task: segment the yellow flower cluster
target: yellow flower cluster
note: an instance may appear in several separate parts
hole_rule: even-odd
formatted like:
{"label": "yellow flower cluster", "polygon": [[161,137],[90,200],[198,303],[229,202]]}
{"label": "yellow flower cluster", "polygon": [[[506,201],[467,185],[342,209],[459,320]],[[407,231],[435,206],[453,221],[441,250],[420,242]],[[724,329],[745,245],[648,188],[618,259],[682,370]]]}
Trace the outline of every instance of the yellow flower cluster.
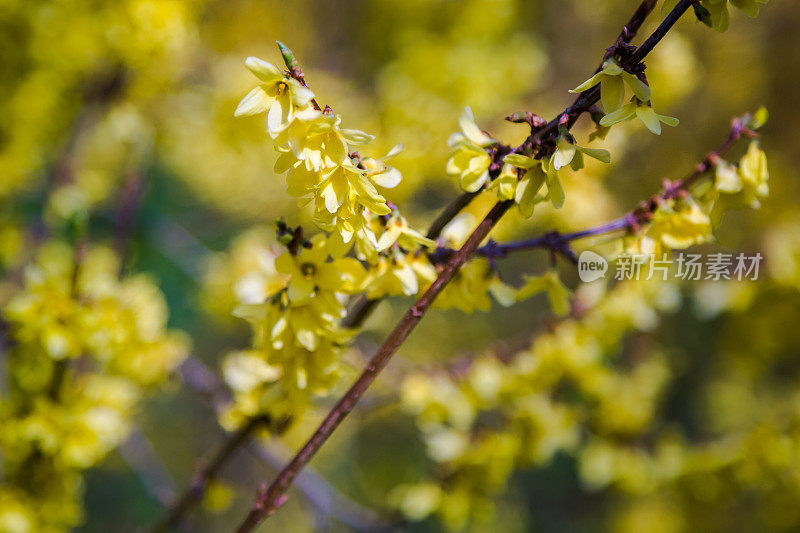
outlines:
{"label": "yellow flower cluster", "polygon": [[260,303],[243,303],[233,312],[252,323],[254,334],[254,349],[228,354],[222,365],[224,379],[234,393],[234,403],[222,414],[222,424],[228,428],[235,428],[254,416],[267,415],[277,422],[301,411],[312,395],[325,393],[335,383],[341,369],[341,352],[352,334],[339,326],[345,312],[346,295],[359,292],[365,277],[364,267],[356,259],[339,255],[343,248],[330,245],[331,239],[319,233],[296,250],[286,251],[274,260],[275,276],[266,278],[263,288],[282,284],[280,291],[261,294]]}
{"label": "yellow flower cluster", "polygon": [[769,194],[769,173],[766,156],[757,140],[750,142],[748,150],[736,166],[721,159],[716,164],[712,181],[694,184],[692,188],[692,194],[681,198],[671,198],[659,204],[653,215],[652,219],[627,245],[627,251],[633,253],[654,254],[658,256],[670,249],[683,249],[712,240],[712,215],[715,208],[719,206],[724,209],[730,206],[742,205],[756,209],[760,207],[760,201]]}
{"label": "yellow flower cluster", "polygon": [[[469,521],[486,515],[491,509],[491,496],[501,491],[515,468],[548,463],[557,452],[580,453],[587,440],[580,429],[587,426],[592,434],[603,436],[630,435],[650,426],[659,393],[670,371],[664,358],[658,354],[638,355],[635,365],[611,364],[628,333],[651,330],[658,322],[658,312],[673,310],[679,298],[674,287],[665,283],[633,282],[621,284],[604,294],[591,286],[578,296],[584,306],[592,308],[580,320],[572,319],[559,323],[553,332],[538,336],[530,348],[511,357],[488,354],[475,359],[466,370],[436,373],[417,372],[407,377],[402,388],[402,400],[407,410],[415,416],[426,443],[429,457],[438,464],[439,480],[398,487],[391,497],[408,518],[418,520],[435,513],[453,530],[463,529]],[[574,392],[563,396],[557,392],[568,386]]]}
{"label": "yellow flower cluster", "polygon": [[11,298],[2,310],[11,343],[7,356],[6,392],[0,400],[0,445],[3,451],[4,480],[0,490],[0,530],[17,532],[64,531],[81,522],[81,471],[96,464],[127,437],[138,402],[152,388],[163,382],[188,353],[188,341],[183,333],[166,331],[167,309],[163,296],[150,278],[139,275],[122,280],[118,279],[119,261],[110,249],[94,247],[77,258],[71,247],[59,242],[43,244],[36,261],[25,270],[25,287]]}
{"label": "yellow flower cluster", "polygon": [[[722,476],[731,469],[741,472],[753,465],[743,457],[756,437],[750,433],[739,439],[690,445],[669,430],[650,437],[647,447],[632,441],[653,431],[661,395],[672,373],[671,363],[655,346],[625,357],[625,340],[631,333],[651,331],[659,321],[658,313],[673,310],[681,300],[675,286],[656,280],[621,283],[607,290],[597,285],[584,285],[575,298],[576,317],[560,322],[552,332],[538,337],[530,349],[512,356],[489,354],[474,360],[468,367],[439,373],[414,373],[403,382],[403,403],[416,418],[432,461],[437,463],[438,480],[400,486],[391,495],[392,502],[410,519],[419,520],[436,513],[451,529],[463,529],[471,520],[486,517],[492,508],[491,497],[502,491],[514,468],[545,465],[558,451],[574,455],[582,482],[587,488],[597,490],[612,486],[636,497],[701,476]],[[719,159],[710,180],[692,182],[692,194],[676,194],[658,204],[650,221],[627,246],[639,253],[659,253],[663,250],[682,249],[711,239],[711,211],[721,197],[753,207],[768,194],[768,172],[765,154],[754,140],[736,167]],[[558,315],[570,310],[569,293],[553,270],[541,276],[528,278],[521,288],[508,291],[512,298],[523,299],[545,291]],[[524,156],[508,156],[516,165],[525,165]],[[579,147],[558,146],[556,152],[567,150],[578,153]],[[553,155],[567,165],[570,154]],[[748,124],[757,128],[765,113]]]}
{"label": "yellow flower cluster", "polygon": [[[557,172],[568,165],[575,171],[583,168],[585,155],[606,163],[610,163],[610,154],[607,150],[587,148],[577,145],[573,136],[564,128],[560,131],[555,149],[549,158],[539,159],[518,153],[511,153],[503,157],[501,169],[493,179],[489,174],[497,142],[477,126],[471,110],[467,107],[459,120],[460,132],[452,134],[448,142],[452,152],[447,164],[447,174],[458,178],[462,190],[473,193],[485,188],[495,191],[499,200],[514,200],[521,214],[527,218],[531,217],[536,204],[550,200],[555,208],[561,208],[565,200],[565,194]],[[547,191],[544,195],[539,192],[546,183]]]}
{"label": "yellow flower cluster", "polygon": [[373,141],[373,136],[360,131],[341,127],[341,118],[329,109],[320,110],[313,100],[314,96],[304,83],[265,61],[252,57],[247,59],[246,66],[259,79],[260,84],[241,101],[236,111],[237,116],[267,113],[267,130],[280,156],[274,168],[277,173],[288,172],[287,191],[294,196],[307,199],[314,206],[314,221],[323,230],[337,233],[345,244],[356,242],[358,246],[370,250],[377,250],[378,242],[372,225],[376,216],[388,214],[392,211],[376,187],[393,188],[401,181],[400,173],[385,162],[402,151],[402,145],[395,146],[385,157],[377,159],[359,156],[353,149]]}

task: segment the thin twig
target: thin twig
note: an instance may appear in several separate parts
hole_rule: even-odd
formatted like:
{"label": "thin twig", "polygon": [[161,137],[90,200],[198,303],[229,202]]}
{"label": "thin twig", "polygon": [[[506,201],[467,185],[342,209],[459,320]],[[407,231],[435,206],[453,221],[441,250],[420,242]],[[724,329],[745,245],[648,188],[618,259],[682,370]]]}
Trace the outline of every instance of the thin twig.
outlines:
{"label": "thin twig", "polygon": [[175,483],[163,462],[156,452],[145,434],[140,429],[134,429],[127,440],[119,447],[119,454],[137,475],[145,489],[155,500],[164,504],[175,499]]}
{"label": "thin twig", "polygon": [[461,194],[450,203],[446,207],[432,223],[426,235],[428,239],[436,239],[440,236],[441,232],[448,223],[466,207],[470,204],[472,200],[480,194],[480,190],[476,192],[469,192]]}

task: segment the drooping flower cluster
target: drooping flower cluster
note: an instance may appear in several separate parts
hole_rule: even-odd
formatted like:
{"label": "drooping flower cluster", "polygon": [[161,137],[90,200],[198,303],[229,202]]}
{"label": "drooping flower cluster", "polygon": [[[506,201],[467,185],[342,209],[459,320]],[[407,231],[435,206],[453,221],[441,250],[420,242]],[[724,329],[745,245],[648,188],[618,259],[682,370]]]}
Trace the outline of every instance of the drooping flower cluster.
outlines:
{"label": "drooping flower cluster", "polygon": [[372,141],[373,137],[361,131],[341,128],[341,117],[328,108],[320,110],[313,99],[314,95],[303,82],[265,61],[252,57],[247,59],[246,66],[262,82],[240,102],[235,114],[241,116],[267,113],[267,131],[280,155],[274,169],[279,173],[287,173],[287,191],[293,196],[307,200],[314,207],[314,221],[322,230],[337,233],[345,245],[355,242],[360,246],[373,251],[378,245],[372,222],[375,216],[387,215],[392,211],[376,187],[393,188],[401,181],[401,174],[385,162],[403,150],[400,144],[382,158],[360,157],[354,150]]}
{"label": "drooping flower cluster", "polygon": [[[289,71],[282,72],[270,63],[250,57],[245,65],[261,82],[238,105],[236,116],[267,114],[267,132],[279,154],[275,167],[277,173],[286,173],[288,194],[302,199],[300,205],[312,205],[314,223],[329,235],[319,234],[301,243],[286,241],[288,250],[274,260],[274,269],[279,276],[268,275],[269,289],[235,310],[235,314],[250,321],[254,330],[254,349],[230,354],[222,365],[225,379],[234,392],[234,403],[222,417],[225,427],[236,427],[251,417],[266,414],[277,422],[295,415],[313,394],[327,393],[341,371],[342,350],[353,333],[341,328],[347,295],[362,293],[373,299],[392,294],[414,295],[433,281],[437,273],[421,250],[436,244],[411,227],[399,211],[378,192],[378,187],[388,189],[397,186],[403,176],[387,162],[402,151],[402,145],[395,146],[384,157],[372,158],[354,151],[374,139],[362,131],[342,128],[341,118],[328,107],[321,110],[296,66],[291,52],[280,44]],[[345,256],[351,248],[368,269],[355,258]]]}
{"label": "drooping flower cluster", "polygon": [[[479,128],[470,109],[466,108],[459,121],[461,132],[452,134],[448,142],[452,150],[447,166],[448,175],[458,177],[461,188],[468,192],[476,192],[485,187],[495,191],[499,200],[514,200],[523,216],[528,217],[532,216],[535,204],[550,200],[555,208],[561,208],[565,200],[564,191],[557,172],[566,165],[576,170],[583,168],[585,155],[606,163],[610,163],[610,154],[607,150],[587,148],[577,145],[574,138],[566,128],[560,128],[555,149],[549,158],[539,158],[521,153],[512,152],[502,157],[502,163],[495,177],[489,174],[493,158],[497,152],[497,142]],[[545,183],[547,187],[545,193],[539,193]]]}
{"label": "drooping flower cluster", "polygon": [[252,349],[229,354],[223,363],[223,375],[234,394],[234,402],[223,415],[223,424],[230,428],[237,427],[251,417],[269,415],[276,423],[300,411],[312,395],[326,392],[335,382],[341,369],[341,352],[352,333],[339,326],[345,312],[346,295],[360,292],[366,272],[355,258],[343,257],[324,235],[318,234],[295,249],[287,250],[275,259],[274,268],[284,286],[276,292],[263,294],[259,303],[244,303],[233,312],[253,324],[254,344]]}
{"label": "drooping flower cluster", "polygon": [[71,247],[57,241],[42,246],[37,261],[25,270],[25,287],[2,308],[3,318],[7,323],[11,347],[7,353],[6,392],[0,401],[0,442],[3,452],[4,481],[0,491],[0,526],[5,531],[63,531],[81,522],[81,471],[95,465],[128,436],[139,400],[154,387],[163,382],[188,353],[188,342],[182,333],[165,331],[167,312],[165,300],[152,280],[142,274],[119,281],[119,261],[108,248],[92,248],[77,260]]}

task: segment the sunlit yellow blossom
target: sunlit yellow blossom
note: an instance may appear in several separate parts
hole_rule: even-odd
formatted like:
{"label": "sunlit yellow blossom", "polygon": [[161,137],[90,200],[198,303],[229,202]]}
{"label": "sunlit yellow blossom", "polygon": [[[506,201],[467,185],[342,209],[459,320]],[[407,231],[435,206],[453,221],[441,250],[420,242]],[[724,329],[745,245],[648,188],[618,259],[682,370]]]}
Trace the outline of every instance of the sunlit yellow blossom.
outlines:
{"label": "sunlit yellow blossom", "polygon": [[476,258],[466,263],[454,276],[452,280],[444,289],[434,305],[440,309],[457,308],[467,313],[471,313],[477,310],[488,311],[491,306],[490,294],[497,302],[504,306],[509,306],[514,303],[513,292],[490,267],[488,260],[481,258]]}
{"label": "sunlit yellow blossom", "polygon": [[374,137],[358,130],[341,128],[341,118],[338,114],[324,113],[310,108],[297,115],[297,120],[273,137],[276,147],[287,151],[278,158],[275,165],[276,172],[281,173],[292,166],[296,161],[302,161],[306,169],[317,172],[349,162],[348,155],[354,147],[365,145],[372,141]]}
{"label": "sunlit yellow blossom", "polygon": [[310,240],[311,247],[301,246],[296,256],[287,251],[275,260],[275,267],[277,272],[288,275],[289,279],[287,287],[289,299],[295,304],[305,302],[321,291],[340,292],[350,292],[360,285],[363,275],[363,267],[354,258],[340,257],[330,259],[331,254],[324,235],[318,234]]}
{"label": "sunlit yellow blossom", "polygon": [[402,295],[411,296],[419,293],[420,289],[428,286],[436,279],[437,273],[424,254],[414,254],[390,253],[388,257],[380,256],[375,264],[370,266],[365,284],[367,288],[366,294],[368,298],[378,298],[388,295]]}
{"label": "sunlit yellow blossom", "polygon": [[410,227],[404,217],[394,210],[385,223],[384,231],[378,240],[378,244],[377,249],[380,251],[384,250],[396,243],[401,247],[408,251],[413,251],[421,246],[429,248],[435,246],[435,241],[427,238],[417,231]]}
{"label": "sunlit yellow blossom", "polygon": [[605,163],[610,163],[610,154],[607,150],[586,148],[577,145],[571,135],[567,134],[563,134],[558,137],[555,151],[551,157],[550,163],[553,169],[558,170],[568,165],[574,170],[579,170],[584,167],[583,158],[584,154]]}
{"label": "sunlit yellow blossom", "polygon": [[235,116],[245,116],[263,113],[267,113],[267,128],[270,134],[278,134],[290,124],[299,110],[308,106],[314,95],[311,91],[295,79],[285,75],[276,67],[270,63],[254,57],[248,57],[245,63],[246,67],[262,82],[243,98],[235,112]]}
{"label": "sunlit yellow blossom", "polygon": [[[505,157],[504,161],[511,164],[514,167],[524,169],[525,173],[518,181],[514,183],[513,198],[518,206],[521,214],[526,217],[530,217],[533,213],[534,207],[537,203],[544,202],[547,196],[539,194],[541,188],[547,180],[541,161],[537,160],[533,158],[516,154],[512,154]],[[510,191],[509,177],[504,177],[505,182],[499,186],[505,188],[503,195]]]}
{"label": "sunlit yellow blossom", "polygon": [[760,147],[757,141],[751,142],[747,152],[740,160],[738,168],[738,175],[740,176],[745,200],[752,208],[757,208],[761,205],[759,199],[766,197],[769,193],[769,173],[766,155]]}
{"label": "sunlit yellow blossom", "polygon": [[712,236],[711,220],[707,214],[703,212],[699,205],[691,199],[686,201],[670,201],[659,206],[654,214],[652,224],[647,231],[647,235],[653,239],[662,243],[668,248],[675,249],[682,249],[711,240]]}
{"label": "sunlit yellow blossom", "polygon": [[360,159],[362,166],[367,171],[367,175],[377,186],[385,188],[393,188],[397,186],[402,179],[402,175],[397,169],[386,164],[386,162],[399,154],[403,148],[403,144],[397,144],[384,156],[377,159],[366,157]]}
{"label": "sunlit yellow blossom", "polygon": [[467,107],[458,122],[462,132],[452,134],[448,140],[448,146],[453,150],[446,168],[448,175],[459,177],[461,187],[466,191],[471,192],[477,191],[489,181],[489,167],[491,163],[491,158],[484,148],[493,144],[494,140],[481,130],[476,124],[471,109]]}

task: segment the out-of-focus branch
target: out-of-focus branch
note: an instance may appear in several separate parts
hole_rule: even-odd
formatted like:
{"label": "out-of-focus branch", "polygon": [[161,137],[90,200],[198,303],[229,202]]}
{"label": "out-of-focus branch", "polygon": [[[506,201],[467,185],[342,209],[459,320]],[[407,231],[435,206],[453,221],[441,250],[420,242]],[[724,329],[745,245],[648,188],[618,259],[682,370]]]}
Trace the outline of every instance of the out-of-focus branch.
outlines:
{"label": "out-of-focus branch", "polygon": [[140,479],[147,492],[155,499],[163,504],[172,500],[175,493],[175,484],[164,464],[158,456],[146,436],[140,430],[135,429],[124,443],[119,447],[119,453],[125,461],[135,472]]}

